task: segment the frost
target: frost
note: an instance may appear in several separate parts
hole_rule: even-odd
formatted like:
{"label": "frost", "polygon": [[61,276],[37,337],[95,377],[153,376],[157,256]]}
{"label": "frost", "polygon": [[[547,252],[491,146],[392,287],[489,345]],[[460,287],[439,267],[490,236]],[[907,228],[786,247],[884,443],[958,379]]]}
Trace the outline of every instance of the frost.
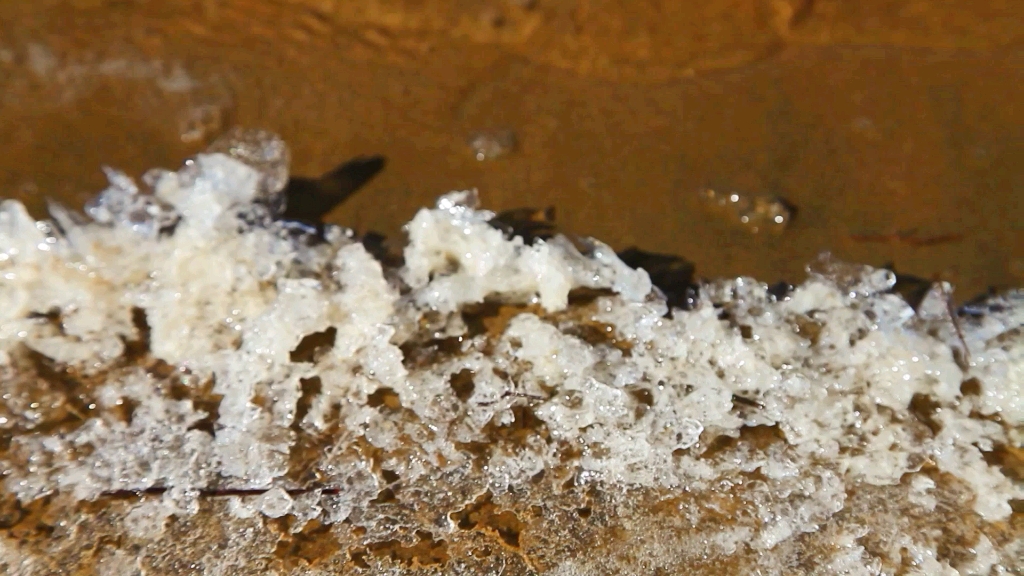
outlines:
{"label": "frost", "polygon": [[145,501],[133,508],[124,519],[127,531],[130,535],[141,540],[149,540],[157,537],[164,531],[165,525],[174,510],[158,499]]}
{"label": "frost", "polygon": [[[945,513],[953,502],[981,528],[1005,524],[1024,489],[993,462],[1001,450],[1019,450],[1024,414],[1024,295],[1011,291],[951,313],[946,285],[938,285],[917,310],[892,293],[892,273],[824,258],[811,267],[808,279],[780,300],[754,279],[742,278],[705,283],[693,310],[669,310],[645,271],[628,267],[602,242],[558,236],[530,243],[502,232],[472,192],[453,192],[411,219],[402,267],[389,270],[345,233],[306,238],[278,220],[289,157],[283,142],[269,133],[237,131],[175,172],[150,171],[142,189],[127,175],[109,170],[110,186],[86,207],[87,218],[55,205],[50,221],[35,222],[17,201],[0,202],[0,367],[4,390],[0,427],[10,440],[2,456],[4,490],[23,506],[56,499],[107,502],[137,494],[116,525],[139,541],[168,539],[179,524],[219,517],[233,546],[255,546],[269,517],[295,548],[356,529],[343,554],[376,567],[417,554],[405,566],[447,562],[470,533],[500,539],[510,549],[543,537],[522,527],[553,513],[637,523],[681,498],[666,522],[634,529],[705,530],[691,542],[628,542],[650,566],[669,559],[771,554],[819,534],[831,543],[820,564],[835,573],[876,574],[902,562],[922,574],[987,572],[1014,552],[995,528],[977,537],[972,554],[947,558],[935,536],[855,516],[859,493],[898,493],[912,515]],[[636,565],[596,554],[552,563],[547,573],[584,574],[637,571]],[[201,560],[232,574],[249,560],[234,556]],[[0,562],[32,563],[0,538]],[[634,494],[661,494],[658,504],[627,504]],[[577,499],[563,510],[543,509],[559,498]],[[559,519],[548,530],[576,530]],[[768,564],[764,573],[783,573],[782,564]]]}
{"label": "frost", "polygon": [[506,301],[536,301],[548,311],[566,308],[569,291],[575,287],[611,288],[631,300],[642,300],[652,289],[646,271],[629,269],[607,246],[593,240],[591,257],[584,256],[567,240],[561,237],[527,246],[520,236],[507,240],[500,230],[488,225],[494,213],[475,209],[476,192],[457,192],[441,197],[435,210],[421,210],[406,227],[410,240],[405,252],[404,280],[417,291],[417,304],[445,313],[452,312],[462,305],[482,301],[487,297],[500,295]]}
{"label": "frost", "polygon": [[937,503],[936,498],[929,493],[935,488],[935,482],[926,476],[920,475],[915,475],[911,481],[910,501],[914,504],[923,508],[929,511],[934,510]]}

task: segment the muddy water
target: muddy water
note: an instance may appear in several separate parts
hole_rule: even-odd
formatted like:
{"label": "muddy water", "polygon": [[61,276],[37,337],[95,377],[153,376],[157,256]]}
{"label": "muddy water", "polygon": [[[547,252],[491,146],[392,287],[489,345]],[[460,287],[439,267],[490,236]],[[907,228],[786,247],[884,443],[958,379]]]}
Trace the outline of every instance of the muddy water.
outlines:
{"label": "muddy water", "polygon": [[[385,172],[330,215],[330,221],[396,234],[417,208],[450,189],[476,187],[490,208],[554,205],[563,228],[600,237],[620,249],[631,245],[685,255],[703,276],[752,275],[765,280],[801,279],[804,265],[823,249],[849,259],[955,282],[960,298],[994,287],[1024,285],[1024,76],[1024,5],[996,0],[966,3],[716,0],[691,9],[653,2],[640,11],[625,1],[416,2],[397,0],[360,3],[307,0],[214,0],[158,3],[97,0],[30,3],[0,0],[0,195],[24,199],[41,215],[45,196],[77,205],[105,184],[99,166],[106,164],[137,174],[154,165],[174,166],[230,124],[261,126],[280,132],[292,144],[295,173],[314,176],[355,155],[377,153],[389,159]],[[784,199],[796,212],[785,231],[752,233],[727,213],[711,209],[697,194],[704,187]],[[511,130],[516,148],[496,160],[478,161],[466,140],[479,130]]]}

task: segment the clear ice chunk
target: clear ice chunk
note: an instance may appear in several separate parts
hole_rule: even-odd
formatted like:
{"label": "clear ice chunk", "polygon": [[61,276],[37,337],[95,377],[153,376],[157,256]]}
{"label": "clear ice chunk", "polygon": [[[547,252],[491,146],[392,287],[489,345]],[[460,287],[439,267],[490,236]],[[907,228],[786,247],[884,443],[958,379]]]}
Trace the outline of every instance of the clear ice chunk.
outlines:
{"label": "clear ice chunk", "polygon": [[85,205],[85,213],[97,223],[108,225],[124,226],[139,234],[149,237],[153,237],[173,227],[179,219],[179,215],[172,207],[150,194],[142,194],[134,180],[123,172],[107,167],[103,167],[110,185],[100,194]]}
{"label": "clear ice chunk", "polygon": [[516,149],[517,141],[515,133],[510,130],[481,130],[471,134],[467,140],[469,146],[475,158],[479,161],[492,160],[508,155]]}
{"label": "clear ice chunk", "polygon": [[275,487],[263,493],[257,500],[257,504],[261,513],[270,518],[279,518],[291,512],[293,507],[293,500],[289,494],[283,489],[279,487]]}
{"label": "clear ice chunk", "polygon": [[35,253],[37,247],[45,242],[46,238],[45,232],[41,230],[39,224],[31,217],[23,204],[14,200],[2,200],[0,204],[0,265],[16,262],[20,257],[29,258]]}
{"label": "clear ice chunk", "polygon": [[271,132],[259,129],[248,129],[236,127],[229,130],[210,145],[206,153],[222,153],[246,164],[256,170],[260,175],[256,200],[268,206],[275,215],[284,211],[286,199],[282,193],[288,181],[290,162],[290,150],[282,138]]}
{"label": "clear ice chunk", "polygon": [[865,297],[885,292],[895,287],[896,279],[895,273],[887,269],[877,269],[866,265],[852,264],[835,259],[830,252],[822,252],[815,261],[807,265],[806,270],[810,277],[823,279],[833,283],[851,297]]}

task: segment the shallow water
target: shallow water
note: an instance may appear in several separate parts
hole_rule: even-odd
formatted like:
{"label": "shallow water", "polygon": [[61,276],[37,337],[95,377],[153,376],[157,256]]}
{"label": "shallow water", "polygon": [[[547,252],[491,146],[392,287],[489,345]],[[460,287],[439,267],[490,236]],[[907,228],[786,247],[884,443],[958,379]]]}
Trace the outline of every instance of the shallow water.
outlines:
{"label": "shallow water", "polygon": [[[825,248],[844,258],[955,282],[960,297],[1024,282],[1024,122],[1017,104],[1024,93],[1024,7],[994,0],[961,6],[876,1],[856,3],[718,0],[691,14],[674,9],[635,11],[626,2],[435,2],[381,1],[368,3],[256,0],[150,3],[91,0],[33,3],[0,1],[0,192],[28,200],[38,214],[47,195],[76,205],[104,186],[103,163],[137,174],[154,164],[173,167],[231,123],[265,127],[281,133],[292,146],[294,173],[315,176],[358,154],[384,154],[389,162],[382,174],[329,216],[335,222],[395,235],[416,209],[452,188],[477,187],[489,208],[555,205],[562,228],[604,239],[619,249],[632,245],[686,256],[703,276],[751,275],[767,281],[802,278],[804,264]],[[698,191],[705,187],[782,198],[796,209],[791,223],[782,233],[751,232],[702,201]],[[513,132],[515,146],[502,156],[480,162],[467,140],[487,130]]]}

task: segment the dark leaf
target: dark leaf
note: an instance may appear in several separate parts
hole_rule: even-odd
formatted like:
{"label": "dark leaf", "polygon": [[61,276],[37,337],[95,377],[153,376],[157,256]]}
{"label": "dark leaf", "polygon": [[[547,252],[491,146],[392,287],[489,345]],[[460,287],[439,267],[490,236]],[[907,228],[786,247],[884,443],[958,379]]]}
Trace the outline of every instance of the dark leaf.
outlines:
{"label": "dark leaf", "polygon": [[551,238],[557,232],[555,222],[555,210],[553,205],[543,209],[531,208],[517,208],[504,211],[496,215],[490,222],[494,226],[502,231],[509,237],[521,236],[527,244],[532,244],[538,240],[545,240]]}
{"label": "dark leaf", "polygon": [[285,188],[286,207],[280,218],[312,224],[320,223],[325,215],[346,200],[379,173],[385,167],[385,159],[381,156],[360,156],[348,161],[317,179],[294,177],[289,180]]}
{"label": "dark leaf", "polygon": [[698,297],[698,287],[694,282],[695,266],[680,256],[643,251],[633,246],[619,253],[619,257],[628,265],[634,268],[642,268],[647,271],[653,284],[663,292],[671,308],[693,309]]}

